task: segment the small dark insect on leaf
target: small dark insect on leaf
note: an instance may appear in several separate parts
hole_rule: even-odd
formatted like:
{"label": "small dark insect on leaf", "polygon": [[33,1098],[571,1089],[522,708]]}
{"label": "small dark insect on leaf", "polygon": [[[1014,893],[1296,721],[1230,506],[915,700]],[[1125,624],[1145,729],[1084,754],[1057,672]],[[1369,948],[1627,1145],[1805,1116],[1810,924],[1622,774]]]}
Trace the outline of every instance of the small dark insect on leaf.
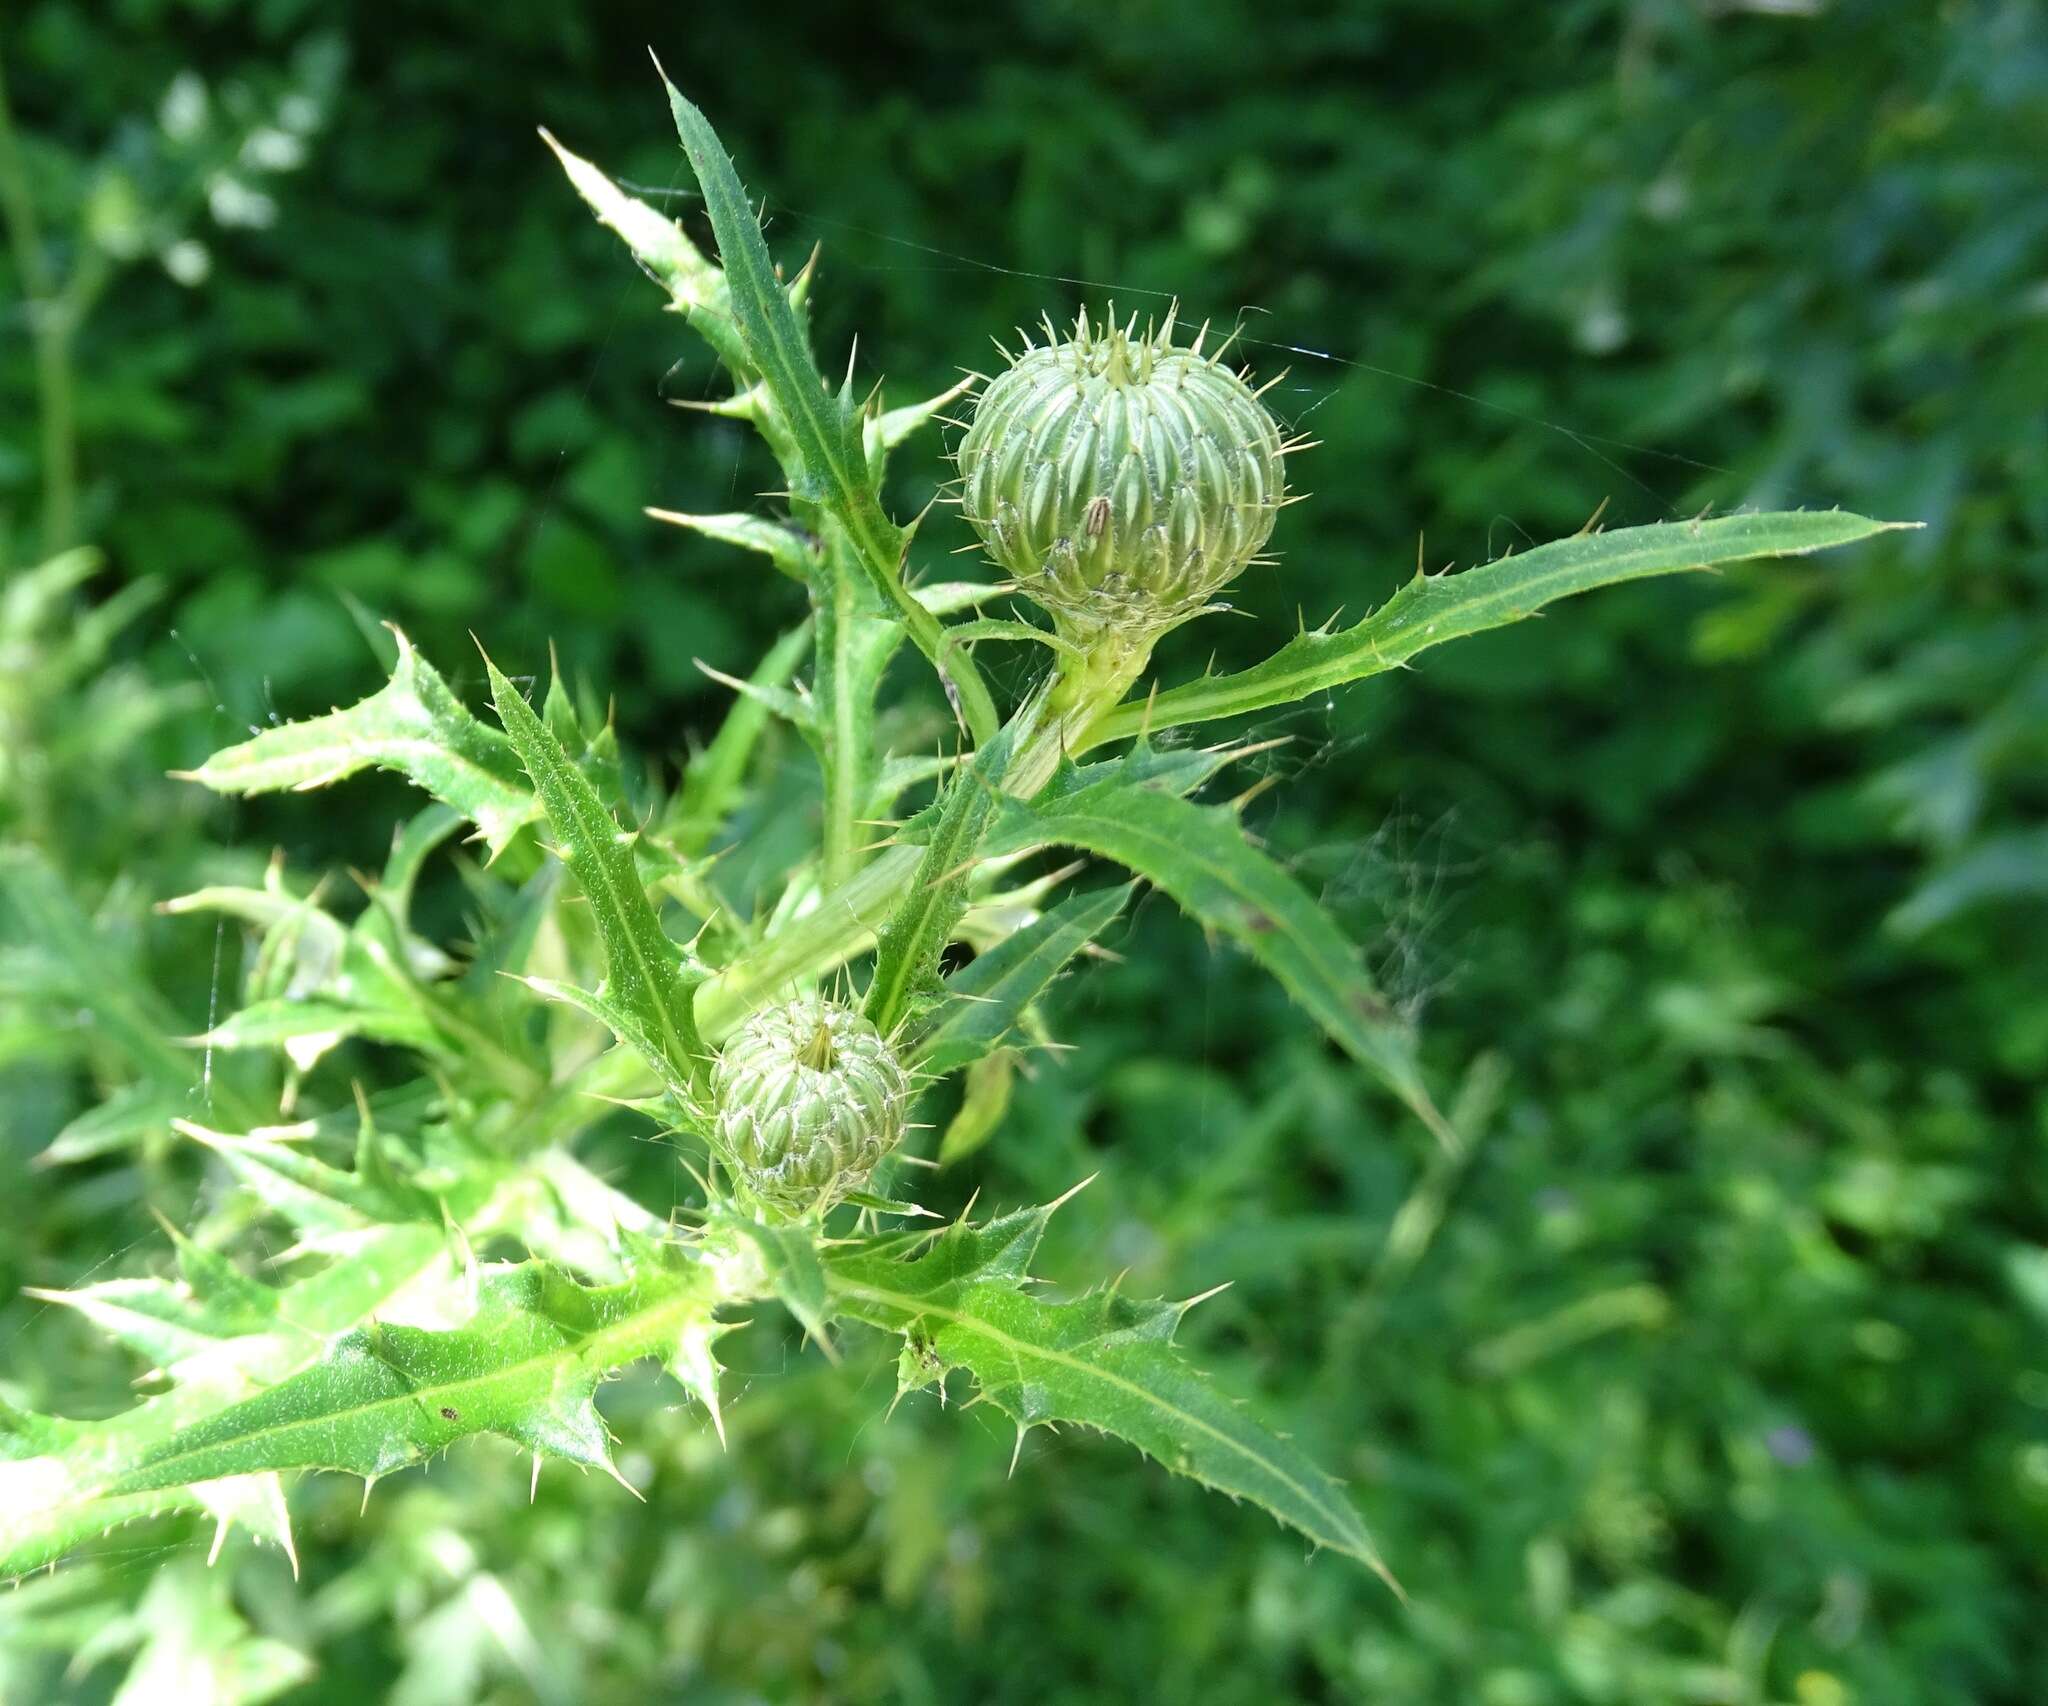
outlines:
{"label": "small dark insect on leaf", "polygon": [[459,1412],[452,1407],[442,1406],[439,1413],[443,1419],[451,1422],[459,1420]]}
{"label": "small dark insect on leaf", "polygon": [[1354,1008],[1363,1018],[1374,1021],[1383,1021],[1393,1017],[1393,1010],[1385,1000],[1377,995],[1366,991],[1359,991],[1354,994],[1353,1001]]}

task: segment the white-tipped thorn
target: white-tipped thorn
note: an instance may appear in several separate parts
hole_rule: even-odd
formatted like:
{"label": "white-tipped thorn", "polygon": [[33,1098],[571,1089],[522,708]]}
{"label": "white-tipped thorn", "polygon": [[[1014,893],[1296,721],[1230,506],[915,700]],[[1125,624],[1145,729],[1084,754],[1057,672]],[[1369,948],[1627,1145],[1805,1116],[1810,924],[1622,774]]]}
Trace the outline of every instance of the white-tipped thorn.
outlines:
{"label": "white-tipped thorn", "polygon": [[1101,1175],[1097,1172],[1089,1175],[1070,1188],[1060,1196],[1047,1205],[1045,1211],[1048,1217],[1066,1204],[1093,1183]]}

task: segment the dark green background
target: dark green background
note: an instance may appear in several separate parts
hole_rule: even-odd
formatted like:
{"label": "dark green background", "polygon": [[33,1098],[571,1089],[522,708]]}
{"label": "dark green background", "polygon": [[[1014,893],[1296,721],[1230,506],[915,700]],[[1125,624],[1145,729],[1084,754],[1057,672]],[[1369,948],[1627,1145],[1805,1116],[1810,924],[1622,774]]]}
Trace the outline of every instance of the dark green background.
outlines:
{"label": "dark green background", "polygon": [[[1296,618],[1370,606],[1423,556],[1435,568],[1577,529],[1744,505],[1845,507],[1928,525],[1844,555],[1609,592],[1250,731],[1291,736],[1253,822],[1353,926],[1423,1026],[1440,1080],[1500,1078],[1484,1138],[1424,1243],[1425,1147],[1252,971],[1155,906],[1059,1007],[1071,1055],[1040,1070],[1005,1132],[940,1192],[1014,1203],[1105,1173],[1059,1224],[1060,1278],[1126,1269],[1141,1293],[1239,1283],[1189,1320],[1194,1348],[1347,1477],[1413,1602],[1103,1443],[1038,1437],[1007,1481],[1008,1443],[973,1417],[881,1412],[887,1380],[805,1361],[748,1391],[728,1463],[650,1385],[617,1393],[614,1427],[669,1468],[651,1507],[561,1477],[528,1512],[523,1471],[483,1449],[358,1523],[353,1492],[308,1492],[307,1582],[249,1564],[235,1590],[249,1618],[321,1660],[301,1699],[1122,1701],[2023,1702],[2042,1697],[2048,1508],[2048,821],[2048,28],[2030,3],[1248,3],[702,6],[110,0],[9,6],[0,48],[50,250],[65,260],[95,183],[185,184],[155,138],[158,103],[181,70],[259,94],[332,77],[327,116],[263,230],[185,223],[214,264],[190,289],[143,254],[110,283],[78,352],[84,535],[107,553],[96,596],[148,574],[170,590],[135,636],[140,663],[204,701],[135,758],[134,777],[374,683],[363,618],[390,618],[473,688],[471,632],[533,669],[551,640],[648,754],[677,753],[723,709],[692,659],[741,670],[795,607],[753,564],[644,520],[639,507],[735,508],[770,479],[731,433],[665,403],[708,394],[687,334],[563,184],[534,126],[655,195],[685,180],[645,46],[721,127],[788,263],[822,240],[818,347],[906,401],[991,358],[989,335],[1104,299],[1244,323],[1245,353],[1318,439],[1277,539],[1283,563],[1169,648],[1168,672],[1261,655]],[[377,858],[398,791],[229,808],[133,783],[72,817],[63,855],[86,892],[172,893],[209,843],[316,865]],[[149,1228],[133,1185],[31,1168],[55,1115],[24,1094],[9,1121],[8,1189],[39,1231],[0,1262],[10,1283],[61,1285]],[[18,284],[0,274],[0,506],[11,567],[36,560],[34,406]],[[542,1632],[545,1670],[524,1670],[476,1630],[476,1581],[501,1587]],[[203,1002],[203,938],[155,924],[167,983]],[[906,454],[900,507],[921,505],[942,469]],[[63,1685],[101,1698],[118,1666]]]}

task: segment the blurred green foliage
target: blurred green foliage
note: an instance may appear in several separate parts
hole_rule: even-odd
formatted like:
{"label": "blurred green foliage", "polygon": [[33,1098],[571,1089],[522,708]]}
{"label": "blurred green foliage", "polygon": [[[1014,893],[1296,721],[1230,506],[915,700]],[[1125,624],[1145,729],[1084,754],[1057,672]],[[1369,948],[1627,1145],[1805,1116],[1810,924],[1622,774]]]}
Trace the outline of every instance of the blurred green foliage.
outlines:
{"label": "blurred green foliage", "polygon": [[[647,1505],[555,1473],[528,1508],[525,1467],[485,1446],[380,1491],[307,1483],[300,1583],[275,1553],[142,1538],[0,1599],[0,1697],[105,1700],[128,1674],[211,1678],[195,1699],[1124,1701],[2017,1702],[2040,1698],[2048,1536],[2048,790],[2048,23],[2028,0],[1248,5],[1245,0],[762,9],[282,0],[29,0],[8,10],[0,52],[47,273],[89,283],[73,344],[77,519],[47,540],[34,320],[18,247],[0,280],[0,505],[8,571],[5,836],[52,868],[180,1031],[203,1028],[216,938],[148,908],[209,872],[381,861],[389,817],[324,799],[211,808],[160,777],[243,728],[363,692],[383,616],[440,658],[545,656],[619,701],[630,745],[679,753],[723,708],[692,660],[743,670],[795,601],[745,561],[642,519],[642,504],[721,509],[766,483],[735,437],[671,414],[705,379],[532,135],[538,123],[654,194],[684,181],[643,46],[703,101],[769,205],[784,256],[826,244],[820,339],[906,400],[987,359],[989,333],[1106,296],[1243,322],[1246,352],[1320,441],[1245,622],[1204,622],[1165,663],[1252,662],[1292,620],[1380,599],[1415,562],[1464,562],[1577,527],[1749,503],[1845,506],[1929,523],[1849,555],[1609,593],[1249,732],[1280,736],[1262,827],[1369,940],[1484,1136],[1463,1168],[1435,1162],[1253,972],[1148,906],[1016,1090],[1009,1124],[932,1193],[1015,1204],[1106,1172],[1054,1225],[1053,1272],[1128,1267],[1139,1293],[1239,1283],[1189,1321],[1206,1359],[1349,1475],[1413,1606],[1105,1446],[1037,1437],[1007,1480],[1008,1438],[901,1407],[761,1325],[734,1359],[793,1369],[734,1406],[729,1457],[648,1378],[607,1393]],[[58,1286],[149,1259],[150,1206],[180,1220],[209,1183],[169,1138],[56,1167],[37,1158],[117,1078],[100,1022],[15,985],[0,1015],[0,1284]],[[87,1413],[114,1407],[128,1374],[73,1325],[23,1298],[0,1306],[0,1396]],[[17,589],[45,546],[87,540],[105,554],[81,595],[128,618],[103,660]],[[665,1157],[622,1139],[608,1161],[658,1201]],[[89,781],[47,787],[58,746]]]}

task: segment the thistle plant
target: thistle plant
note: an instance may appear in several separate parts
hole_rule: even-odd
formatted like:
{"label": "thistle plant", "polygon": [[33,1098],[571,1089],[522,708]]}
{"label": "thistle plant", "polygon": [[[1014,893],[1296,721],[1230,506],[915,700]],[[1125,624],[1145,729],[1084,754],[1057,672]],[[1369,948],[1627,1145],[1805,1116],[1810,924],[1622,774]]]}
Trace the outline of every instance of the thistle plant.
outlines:
{"label": "thistle plant", "polygon": [[[717,243],[717,256],[550,137],[571,183],[708,347],[731,386],[713,410],[756,431],[781,470],[783,495],[765,512],[655,515],[746,551],[801,590],[808,610],[743,679],[723,728],[667,788],[636,780],[611,727],[559,677],[530,696],[487,658],[493,726],[401,635],[386,684],[361,702],[216,751],[191,780],[227,795],[327,788],[371,767],[400,773],[429,796],[358,897],[284,869],[168,899],[167,911],[222,919],[246,940],[240,1000],[195,1038],[178,1130],[230,1186],[144,1270],[54,1293],[140,1359],[149,1387],[133,1409],[99,1421],[0,1410],[0,1571],[42,1567],[124,1524],[192,1512],[290,1548],[288,1473],[326,1469],[376,1481],[480,1434],[616,1474],[597,1388],[625,1366],[654,1358],[723,1434],[721,1340],[740,1313],[779,1303],[824,1352],[857,1358],[877,1332],[898,1341],[898,1397],[963,1377],[1019,1430],[1074,1422],[1124,1439],[1168,1469],[1261,1506],[1315,1544],[1383,1569],[1351,1492],[1186,1362],[1175,1335],[1192,1302],[1042,1291],[1029,1269],[1057,1201],[927,1225],[918,1110],[963,1075],[976,1126],[941,1161],[998,1131],[1007,1060],[1049,1028],[1047,994],[1115,924],[1140,880],[1255,961],[1441,1147],[1458,1149],[1415,1036],[1328,912],[1245,831],[1236,805],[1199,800],[1239,754],[1163,737],[1322,694],[1599,585],[1852,543],[1882,526],[1845,513],[1748,515],[1582,535],[1454,575],[1416,578],[1354,625],[1300,631],[1252,669],[1141,688],[1157,636],[1202,614],[1268,547],[1284,504],[1288,435],[1249,381],[1174,329],[1081,318],[980,386],[894,407],[822,378],[808,327],[817,269],[778,270],[734,167],[701,112],[670,88],[670,106]],[[939,521],[899,522],[882,500],[889,459],[964,403],[958,497],[1003,580],[943,581],[922,573]],[[815,835],[797,854],[751,846],[744,802],[763,741],[783,724],[815,760]],[[682,1215],[611,1185],[587,1162],[591,1138],[623,1107],[698,1183]],[[461,881],[473,927],[462,944],[431,939],[414,898],[436,860]],[[1001,704],[980,667],[987,645],[1046,662],[1014,704]],[[289,1255],[260,1279],[245,1257],[281,1226]],[[1053,849],[1127,869],[1130,883],[1052,863]],[[908,647],[924,660],[918,680],[888,668]],[[62,973],[62,940],[29,945]]]}

